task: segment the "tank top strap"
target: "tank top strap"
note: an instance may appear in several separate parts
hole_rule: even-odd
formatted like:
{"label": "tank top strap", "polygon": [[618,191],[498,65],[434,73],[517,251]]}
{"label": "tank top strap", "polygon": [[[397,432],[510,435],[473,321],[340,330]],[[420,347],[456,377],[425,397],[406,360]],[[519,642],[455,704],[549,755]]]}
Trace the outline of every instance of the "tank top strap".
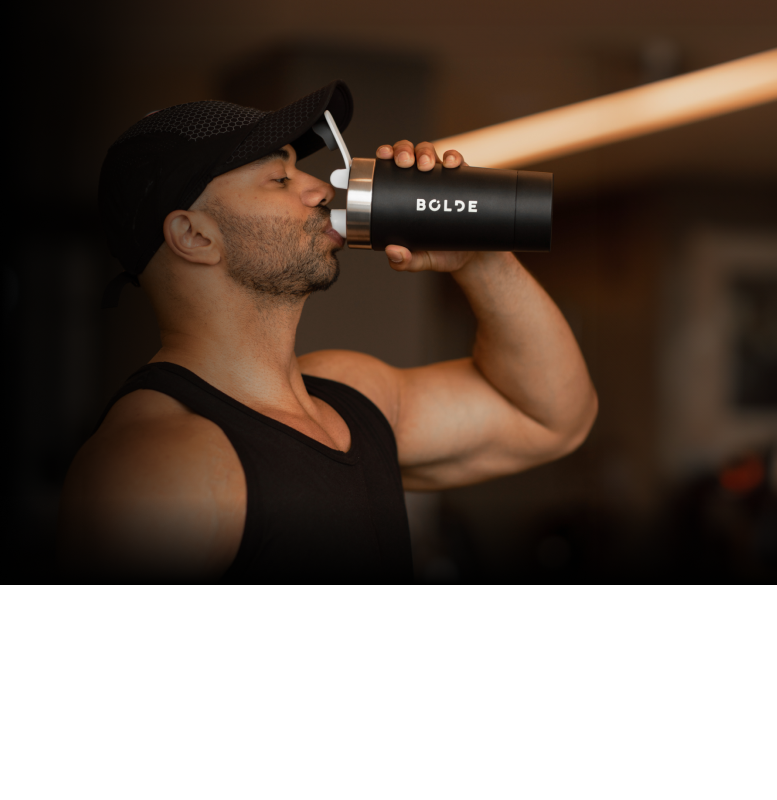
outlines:
{"label": "tank top strap", "polygon": [[141,389],[158,391],[171,397],[201,416],[211,419],[219,413],[219,406],[223,404],[208,391],[211,387],[190,370],[170,362],[154,362],[143,366],[131,375],[113,396],[107,405],[95,428],[95,432],[102,424],[113,405],[126,395]]}

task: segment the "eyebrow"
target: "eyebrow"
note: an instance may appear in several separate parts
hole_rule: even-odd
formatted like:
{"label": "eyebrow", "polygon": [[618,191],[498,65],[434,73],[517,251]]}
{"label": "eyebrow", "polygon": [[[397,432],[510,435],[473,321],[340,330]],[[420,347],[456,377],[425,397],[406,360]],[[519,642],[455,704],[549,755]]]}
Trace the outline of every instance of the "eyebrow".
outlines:
{"label": "eyebrow", "polygon": [[249,168],[257,168],[263,166],[270,161],[280,158],[284,161],[288,161],[290,157],[289,151],[282,149],[266,155],[248,164]]}

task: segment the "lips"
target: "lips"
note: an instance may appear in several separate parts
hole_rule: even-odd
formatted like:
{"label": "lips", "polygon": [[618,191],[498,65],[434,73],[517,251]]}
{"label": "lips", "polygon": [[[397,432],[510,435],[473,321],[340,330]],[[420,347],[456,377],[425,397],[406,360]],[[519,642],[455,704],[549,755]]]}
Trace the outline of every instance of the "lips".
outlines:
{"label": "lips", "polygon": [[324,235],[330,238],[335,245],[335,249],[340,249],[344,246],[345,242],[343,238],[333,227],[331,223],[329,209],[322,207],[314,209],[304,226],[307,233],[315,235]]}
{"label": "lips", "polygon": [[341,235],[329,225],[324,231],[325,235],[329,236],[333,241],[337,244],[338,248],[342,248],[345,242]]}

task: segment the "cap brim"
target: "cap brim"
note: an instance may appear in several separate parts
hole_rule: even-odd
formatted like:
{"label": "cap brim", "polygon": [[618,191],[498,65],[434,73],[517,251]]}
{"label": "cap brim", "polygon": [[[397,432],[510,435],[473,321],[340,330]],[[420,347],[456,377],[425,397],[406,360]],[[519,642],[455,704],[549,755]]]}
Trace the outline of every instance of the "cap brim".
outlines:
{"label": "cap brim", "polygon": [[237,146],[233,144],[211,173],[211,178],[252,162],[289,144],[293,146],[299,161],[326,146],[323,140],[311,127],[329,110],[341,131],[345,130],[352,119],[353,101],[350,91],[344,82],[338,80],[280,109],[269,113],[256,123],[243,138]]}
{"label": "cap brim", "polygon": [[351,93],[346,84],[341,81],[335,81],[330,87],[329,97],[301,128],[301,133],[290,142],[296,151],[298,160],[306,157],[325,147],[325,141],[312,129],[312,125],[321,118],[326,110],[330,111],[340,131],[344,131],[351,121],[353,112],[353,102]]}

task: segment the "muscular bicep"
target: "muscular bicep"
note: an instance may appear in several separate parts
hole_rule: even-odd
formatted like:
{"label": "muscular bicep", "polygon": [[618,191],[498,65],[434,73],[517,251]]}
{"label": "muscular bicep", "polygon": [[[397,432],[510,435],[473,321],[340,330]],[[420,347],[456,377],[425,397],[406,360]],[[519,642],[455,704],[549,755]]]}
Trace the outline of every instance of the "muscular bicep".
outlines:
{"label": "muscular bicep", "polygon": [[399,410],[395,431],[405,487],[409,490],[432,490],[472,484],[521,471],[562,455],[566,444],[561,437],[521,411],[485,380],[469,357],[400,372]]}

